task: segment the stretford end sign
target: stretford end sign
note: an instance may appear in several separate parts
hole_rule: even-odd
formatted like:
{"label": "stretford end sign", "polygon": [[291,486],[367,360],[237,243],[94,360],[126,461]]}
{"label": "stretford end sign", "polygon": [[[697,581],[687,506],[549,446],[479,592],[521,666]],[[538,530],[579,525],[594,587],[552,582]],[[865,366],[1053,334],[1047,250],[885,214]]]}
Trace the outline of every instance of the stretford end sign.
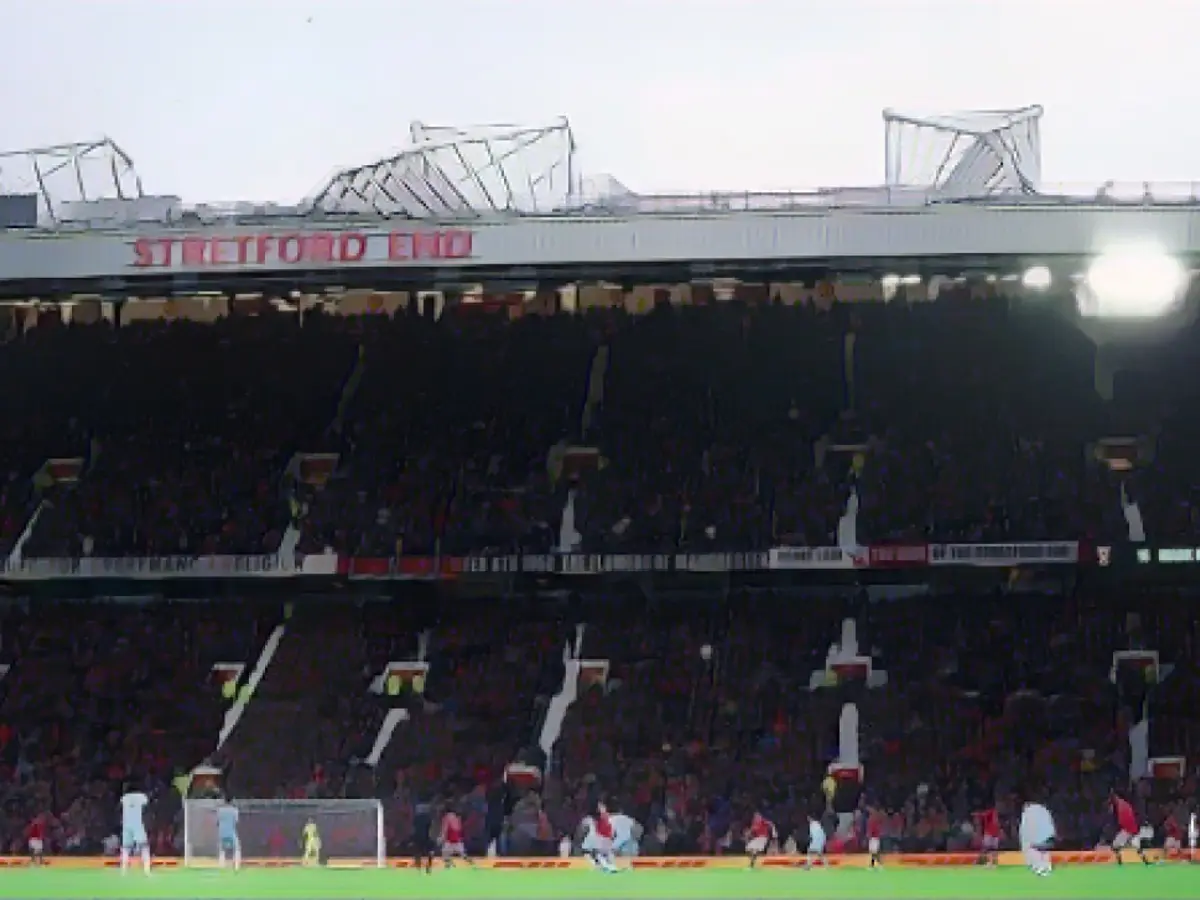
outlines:
{"label": "stretford end sign", "polygon": [[471,259],[474,253],[474,233],[469,229],[372,232],[355,231],[270,233],[139,238],[132,243],[132,267],[138,269],[223,269],[260,268],[281,269],[329,265],[415,265]]}

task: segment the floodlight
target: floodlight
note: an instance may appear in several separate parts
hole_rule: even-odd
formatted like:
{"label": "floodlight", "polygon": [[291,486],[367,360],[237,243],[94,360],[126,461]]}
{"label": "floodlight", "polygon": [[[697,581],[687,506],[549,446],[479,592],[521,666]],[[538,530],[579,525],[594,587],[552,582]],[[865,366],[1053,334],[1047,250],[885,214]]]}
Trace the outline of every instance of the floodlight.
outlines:
{"label": "floodlight", "polygon": [[[1161,248],[1153,245],[1132,245],[1108,250],[1092,261],[1085,275],[1082,288],[1090,302],[1086,304],[1093,314],[1106,318],[1155,318],[1170,312],[1181,299],[1187,284],[1188,274],[1180,262]],[[1082,312],[1086,298],[1079,297]]]}
{"label": "floodlight", "polygon": [[1044,266],[1032,266],[1023,273],[1021,280],[1023,285],[1027,289],[1037,291],[1046,291],[1052,286],[1052,275],[1049,269]]}

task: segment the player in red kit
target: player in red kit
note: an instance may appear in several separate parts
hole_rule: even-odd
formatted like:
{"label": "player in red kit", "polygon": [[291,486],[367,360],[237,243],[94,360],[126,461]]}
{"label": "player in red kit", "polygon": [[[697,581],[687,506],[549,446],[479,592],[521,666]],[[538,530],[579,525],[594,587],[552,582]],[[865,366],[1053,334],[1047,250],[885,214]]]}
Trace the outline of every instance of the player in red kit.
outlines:
{"label": "player in red kit", "polygon": [[866,826],[867,846],[869,857],[869,866],[873,869],[882,867],[881,850],[881,843],[885,818],[880,810],[872,808],[868,810]]}
{"label": "player in red kit", "polygon": [[1002,833],[998,811],[993,807],[975,813],[976,825],[980,834],[980,852],[979,863],[989,866],[996,866],[998,862],[998,854]]}
{"label": "player in red kit", "polygon": [[1182,852],[1184,833],[1174,814],[1169,814],[1163,822],[1164,838],[1164,859],[1176,857]]}
{"label": "player in red kit", "polygon": [[596,815],[585,817],[582,824],[584,831],[582,846],[583,853],[591,858],[595,867],[610,874],[618,871],[613,858],[613,847],[615,830],[605,803],[598,803]]}
{"label": "player in red kit", "polygon": [[777,832],[774,824],[756,811],[753,816],[746,835],[746,849],[750,859],[750,868],[754,868],[759,857],[766,854],[772,844],[777,838]]}
{"label": "player in red kit", "polygon": [[442,818],[440,834],[440,842],[444,864],[446,868],[452,868],[454,859],[459,858],[474,866],[474,861],[466,854],[462,821],[455,809],[451,807],[446,810]]}
{"label": "player in red kit", "polygon": [[1138,820],[1131,804],[1113,790],[1110,794],[1110,802],[1117,826],[1117,833],[1112,843],[1112,848],[1118,865],[1123,865],[1123,860],[1121,852],[1126,846],[1132,846],[1145,865],[1151,865],[1143,850]]}
{"label": "player in red kit", "polygon": [[30,823],[26,831],[27,844],[30,856],[31,865],[36,866],[45,865],[45,822],[43,816],[37,815]]}

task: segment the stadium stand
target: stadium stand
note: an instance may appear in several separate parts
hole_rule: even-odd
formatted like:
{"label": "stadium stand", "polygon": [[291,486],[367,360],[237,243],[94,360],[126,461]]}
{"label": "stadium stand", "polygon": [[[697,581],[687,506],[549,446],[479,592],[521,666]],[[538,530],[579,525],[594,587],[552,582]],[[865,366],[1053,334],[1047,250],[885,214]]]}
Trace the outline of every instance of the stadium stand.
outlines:
{"label": "stadium stand", "polygon": [[[758,552],[788,546],[845,549],[940,542],[1083,541],[1087,546],[1195,540],[1193,330],[1186,330],[1107,403],[1098,398],[1093,345],[1055,312],[948,294],[934,304],[784,305],[751,295],[689,307],[510,320],[484,311],[387,317],[263,313],[209,323],[42,324],[0,348],[0,372],[46,391],[5,395],[9,436],[2,510],[6,550],[28,559],[229,553],[356,557],[365,576],[351,597],[290,595],[288,586],[243,603],[4,607],[0,720],[0,842],[13,849],[32,813],[53,813],[55,850],[86,852],[105,847],[121,781],[134,776],[154,786],[158,848],[177,848],[179,804],[170,779],[204,760],[221,767],[238,796],[381,796],[393,851],[407,848],[416,801],[459,797],[474,852],[548,853],[598,796],[613,798],[647,825],[644,852],[734,852],[750,811],[764,805],[791,836],[809,811],[828,816],[840,847],[861,846],[864,803],[888,809],[890,846],[917,850],[973,847],[972,812],[998,802],[1011,834],[1014,794],[1042,784],[1072,847],[1105,839],[1107,789],[1131,769],[1130,734],[1149,718],[1149,757],[1194,756],[1195,625],[1180,591],[1143,585],[1116,591],[1077,572],[954,578],[735,580],[723,573],[665,585],[649,577],[589,586],[497,578],[481,586],[388,583],[396,558],[563,552]],[[217,739],[232,703],[211,680],[214,663],[254,664],[280,633],[243,716],[219,751]],[[1154,650],[1171,665],[1160,686],[1113,660]],[[1153,435],[1153,465],[1118,466],[1128,434]],[[1142,812],[1157,824],[1192,787],[1138,797]],[[841,732],[847,704],[854,704],[860,747],[849,761]],[[861,763],[866,776],[825,784],[831,762]],[[505,777],[511,762],[537,769],[532,791]]]}

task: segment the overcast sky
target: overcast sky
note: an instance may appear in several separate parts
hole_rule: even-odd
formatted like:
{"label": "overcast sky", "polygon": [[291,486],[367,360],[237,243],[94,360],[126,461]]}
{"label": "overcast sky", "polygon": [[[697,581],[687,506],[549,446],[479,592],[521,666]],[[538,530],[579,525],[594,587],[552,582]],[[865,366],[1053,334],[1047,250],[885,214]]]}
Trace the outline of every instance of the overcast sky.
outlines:
{"label": "overcast sky", "polygon": [[1200,0],[1033,0],[428,0],[0,0],[0,148],[20,148],[109,134],[133,156],[148,192],[179,194],[187,200],[298,200],[339,166],[364,163],[404,144],[409,120],[461,125],[495,121],[533,123],[570,116],[586,173],[610,173],[637,191],[715,188],[776,189],[883,181],[883,107],[932,111],[1043,105],[1043,168],[1045,181],[1099,183],[1108,180],[1200,180],[1200,51]]}

